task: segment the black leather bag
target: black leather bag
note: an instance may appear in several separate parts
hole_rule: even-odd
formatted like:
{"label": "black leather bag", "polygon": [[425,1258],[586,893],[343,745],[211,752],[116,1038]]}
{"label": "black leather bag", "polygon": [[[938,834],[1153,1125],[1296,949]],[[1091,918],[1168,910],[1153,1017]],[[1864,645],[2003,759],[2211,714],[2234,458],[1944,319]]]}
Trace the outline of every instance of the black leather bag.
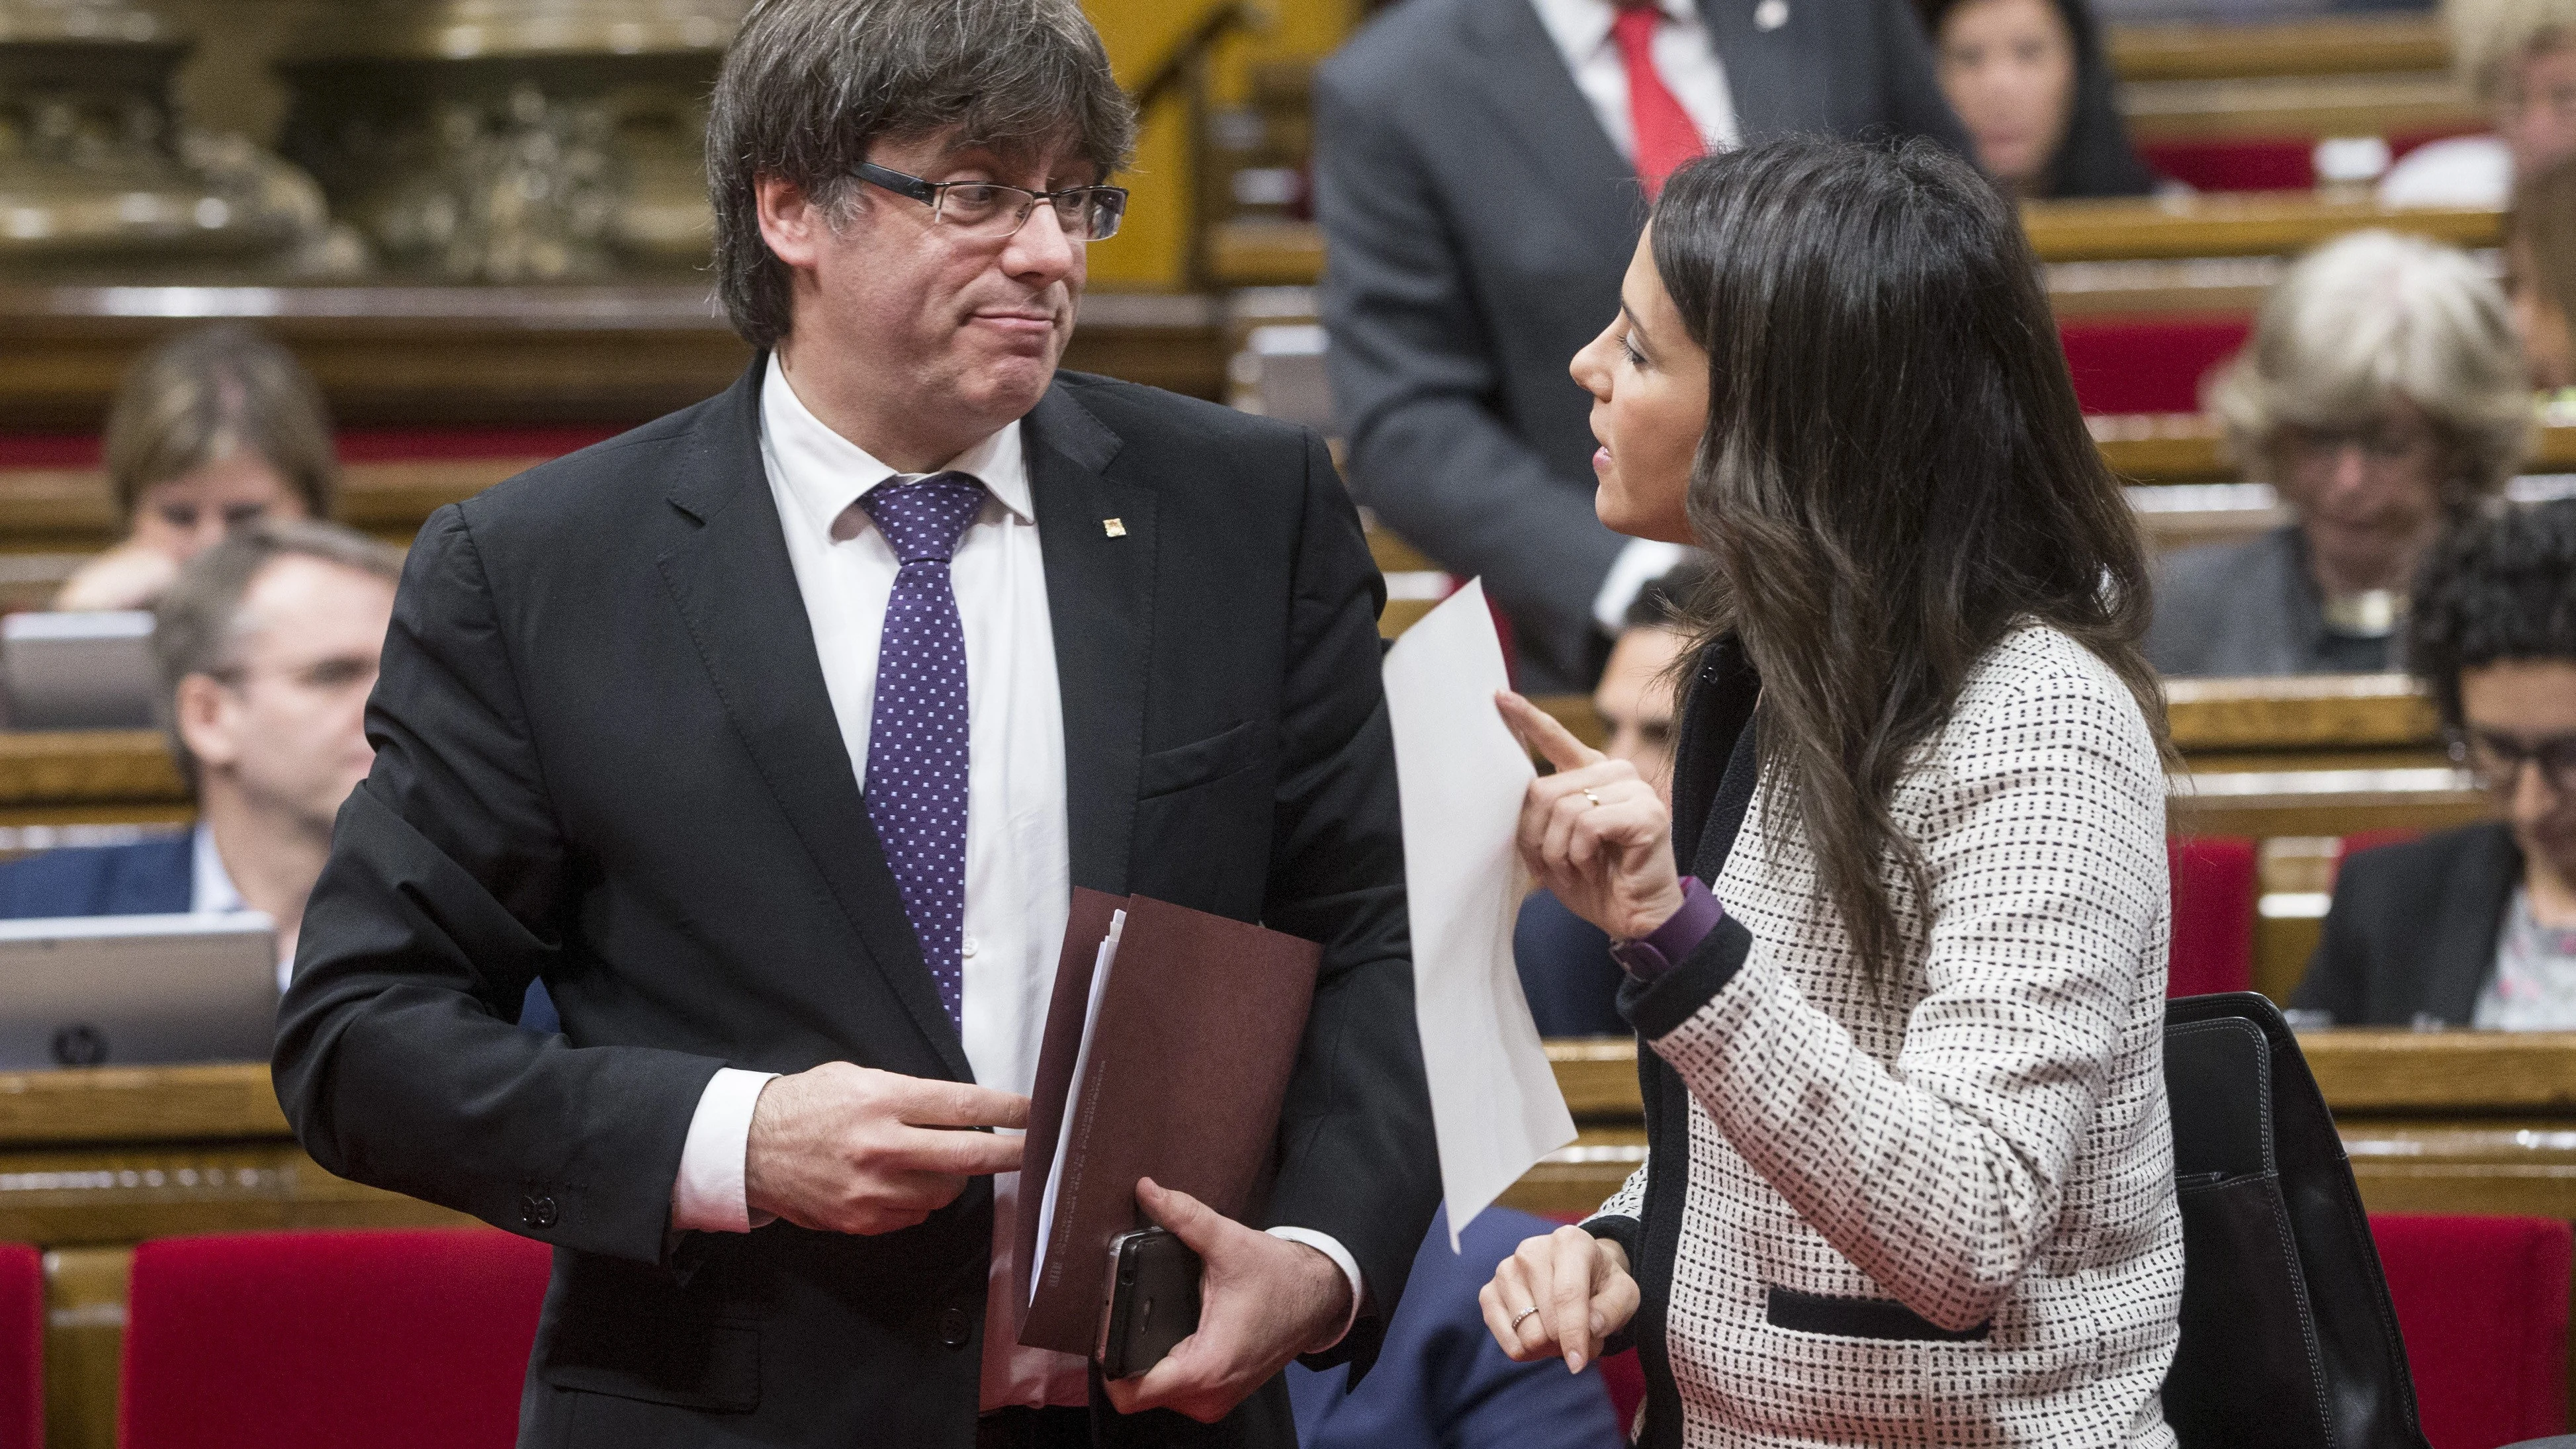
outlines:
{"label": "black leather bag", "polygon": [[2270,1001],[2253,992],[2175,999],[2166,1008],[2165,1057],[2186,1257],[2179,1347],[2163,1388],[2163,1409],[2185,1449],[2264,1445],[2266,1449],[2426,1449],[2403,1345],[2362,1204],[2335,1126],[2288,1025]]}

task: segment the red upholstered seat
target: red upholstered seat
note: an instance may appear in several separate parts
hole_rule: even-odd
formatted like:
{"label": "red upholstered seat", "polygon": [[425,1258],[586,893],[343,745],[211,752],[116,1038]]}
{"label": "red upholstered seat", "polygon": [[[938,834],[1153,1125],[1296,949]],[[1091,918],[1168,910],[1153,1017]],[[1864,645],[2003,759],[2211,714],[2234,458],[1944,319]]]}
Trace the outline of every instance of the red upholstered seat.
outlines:
{"label": "red upholstered seat", "polygon": [[2566,1373],[2571,1277],[2571,1231],[2565,1221],[2531,1218],[2374,1214],[2370,1221],[2406,1346],[2425,1434],[2435,1449],[2485,1449],[2564,1431],[2567,1426]]}
{"label": "red upholstered seat", "polygon": [[2254,840],[2228,837],[2174,837],[2167,840],[2172,899],[2172,936],[2167,995],[2178,997],[2251,989],[2257,893],[2257,849]]}
{"label": "red upholstered seat", "polygon": [[505,1449],[515,1441],[520,1393],[551,1260],[546,1246],[494,1230],[474,1229],[240,1234],[147,1241],[135,1253],[120,1389],[120,1449],[276,1449],[363,1444],[385,1449]]}
{"label": "red upholstered seat", "polygon": [[2139,143],[2138,152],[2154,172],[2198,190],[2227,192],[2308,190],[2315,185],[2314,154],[2316,139],[2305,137],[2226,138],[2165,140]]}
{"label": "red upholstered seat", "polygon": [[2203,375],[2240,350],[2250,330],[2250,318],[2232,315],[2184,315],[2168,317],[2086,317],[2064,320],[2059,327],[2069,368],[2081,408],[2088,414],[2176,413],[2200,411],[2199,386]]}
{"label": "red upholstered seat", "polygon": [[44,1287],[40,1253],[33,1247],[21,1244],[0,1244],[0,1445],[38,1446],[44,1444],[43,1369]]}

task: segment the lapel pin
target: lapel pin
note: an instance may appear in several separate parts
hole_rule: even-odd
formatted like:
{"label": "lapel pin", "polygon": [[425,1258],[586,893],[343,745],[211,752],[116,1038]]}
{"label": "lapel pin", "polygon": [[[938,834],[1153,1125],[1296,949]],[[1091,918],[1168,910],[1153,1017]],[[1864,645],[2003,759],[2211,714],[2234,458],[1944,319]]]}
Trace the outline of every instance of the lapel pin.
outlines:
{"label": "lapel pin", "polygon": [[1111,538],[1120,538],[1126,536],[1127,530],[1121,518],[1111,517],[1101,520],[1105,536]]}
{"label": "lapel pin", "polygon": [[1757,29],[1765,32],[1777,30],[1789,20],[1789,6],[1786,0],[1761,0],[1754,10],[1753,19]]}

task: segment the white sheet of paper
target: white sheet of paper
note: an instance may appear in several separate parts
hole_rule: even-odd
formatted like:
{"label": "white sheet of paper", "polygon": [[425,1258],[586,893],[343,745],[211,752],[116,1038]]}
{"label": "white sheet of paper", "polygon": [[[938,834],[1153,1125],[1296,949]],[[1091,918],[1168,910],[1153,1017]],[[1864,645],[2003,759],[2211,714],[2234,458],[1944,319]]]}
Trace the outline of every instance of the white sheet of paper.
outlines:
{"label": "white sheet of paper", "polygon": [[1070,1155],[1065,1145],[1075,1129],[1090,1061],[1093,1036],[1123,930],[1126,911],[1114,911],[1107,935],[1098,949],[1088,991],[1085,1018],[1067,1094],[1066,1106],[1058,1130],[1058,1139],[1041,1198],[1040,1216],[1030,1273],[1032,1303],[1041,1281],[1066,1158]]}
{"label": "white sheet of paper", "polygon": [[1384,678],[1399,776],[1419,1030],[1427,1072],[1453,1251],[1464,1227],[1543,1156],[1571,1142],[1577,1134],[1519,984],[1512,949],[1513,929],[1526,878],[1514,845],[1516,819],[1535,768],[1498,713],[1494,695],[1508,686],[1507,670],[1480,581],[1472,581],[1403,633],[1384,660]]}

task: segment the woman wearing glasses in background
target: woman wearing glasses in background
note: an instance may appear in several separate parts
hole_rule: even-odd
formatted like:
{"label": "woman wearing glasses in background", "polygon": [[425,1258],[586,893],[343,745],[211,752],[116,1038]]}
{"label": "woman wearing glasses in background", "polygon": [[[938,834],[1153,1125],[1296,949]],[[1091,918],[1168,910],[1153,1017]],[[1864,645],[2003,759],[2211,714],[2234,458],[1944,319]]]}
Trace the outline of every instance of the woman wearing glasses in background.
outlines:
{"label": "woman wearing glasses in background", "polygon": [[2419,580],[2408,635],[2409,661],[2441,707],[2455,758],[2492,792],[2503,819],[2357,853],[2342,863],[2323,938],[2292,1003],[2347,1024],[2406,1024],[2421,1020],[2509,1029],[2576,1030],[2576,501],[2502,512],[2464,528],[2436,551]]}
{"label": "woman wearing glasses in background", "polygon": [[2161,1055],[2168,908],[2159,689],[2137,646],[2147,615],[2145,566],[2129,508],[2086,432],[2015,210],[1963,162],[1937,149],[1789,140],[1692,163],[1669,180],[1622,288],[1622,312],[1573,365],[1594,400],[1598,513],[1614,530],[1706,547],[1713,580],[1693,620],[1670,811],[1630,765],[1591,752],[1516,695],[1502,701],[1515,728],[1559,767],[1529,790],[1519,843],[1537,881],[1608,934],[1628,976],[1619,1007],[1640,1038],[1650,1162],[1586,1224],[1525,1242],[1482,1292],[1487,1326],[1512,1356],[1584,1363],[1633,1334],[1647,1378],[1644,1445],[1929,1444],[2172,1445],[2158,1395],[2177,1341],[2183,1255]]}

